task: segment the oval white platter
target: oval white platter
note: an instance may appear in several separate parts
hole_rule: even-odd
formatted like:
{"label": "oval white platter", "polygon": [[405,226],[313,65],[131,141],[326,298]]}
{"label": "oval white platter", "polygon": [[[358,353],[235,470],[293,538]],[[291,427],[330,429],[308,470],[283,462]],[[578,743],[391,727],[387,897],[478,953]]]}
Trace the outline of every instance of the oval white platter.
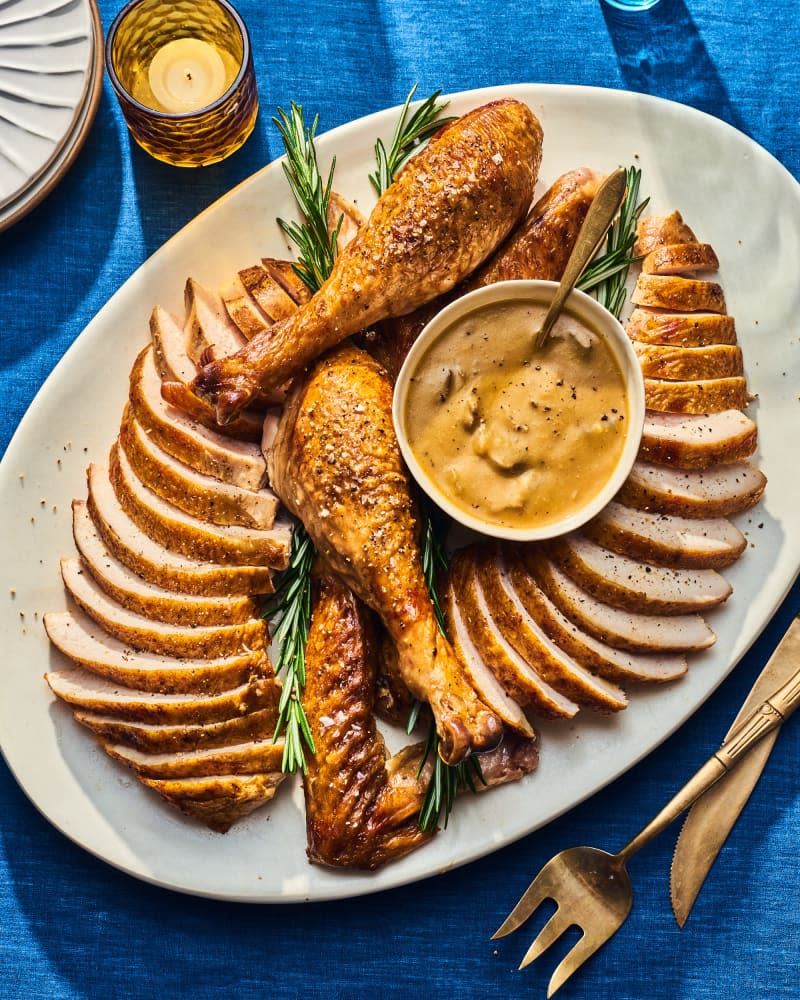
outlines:
{"label": "oval white platter", "polygon": [[[626,92],[542,85],[518,85],[454,95],[450,104],[454,114],[507,94],[527,101],[543,122],[546,145],[537,194],[564,171],[583,164],[608,172],[618,165],[639,164],[654,213],[679,209],[701,239],[713,244],[721,260],[721,278],[741,339],[760,435],[759,464],[770,479],[764,502],[738,521],[752,545],[728,574],[735,591],[725,607],[708,617],[719,637],[712,650],[692,658],[688,676],[672,686],[633,691],[629,710],[611,719],[582,712],[571,724],[543,726],[540,770],[518,783],[460,800],[448,829],[419,851],[375,874],[332,872],[307,864],[301,788],[296,779],[286,781],[272,804],[220,836],[187,821],[137,784],[128,771],[110,761],[52,697],[41,675],[60,657],[50,650],[41,625],[42,612],[65,607],[57,559],[71,553],[70,500],[85,495],[84,470],[89,461],[103,461],[117,432],[132,361],[147,339],[148,317],[156,302],[179,313],[187,275],[216,288],[262,256],[286,256],[286,242],[274,219],[291,213],[291,200],[279,163],[268,166],[208,209],[157,252],[118,291],[67,352],[30,407],[0,465],[0,513],[5,529],[0,590],[0,611],[5,646],[0,721],[0,745],[16,780],[49,821],[84,848],[132,875],[173,889],[212,897],[261,902],[300,901],[355,896],[420,879],[475,859],[545,824],[627,770],[674,731],[707,698],[759,634],[791,586],[800,564],[800,520],[796,515],[800,468],[790,455],[798,424],[800,286],[793,271],[800,256],[800,186],[774,158],[730,126],[684,106]],[[398,112],[392,109],[343,126],[319,139],[321,167],[337,154],[336,188],[367,211],[374,201],[368,181],[376,136],[390,137]]]}

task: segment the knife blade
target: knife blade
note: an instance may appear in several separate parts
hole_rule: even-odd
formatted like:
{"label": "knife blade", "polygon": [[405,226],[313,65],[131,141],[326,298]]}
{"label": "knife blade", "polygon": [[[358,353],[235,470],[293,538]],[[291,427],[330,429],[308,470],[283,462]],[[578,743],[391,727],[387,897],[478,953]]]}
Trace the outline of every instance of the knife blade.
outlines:
{"label": "knife blade", "polygon": [[[728,836],[757,783],[771,752],[780,729],[776,729],[763,738],[740,764],[721,779],[692,806],[680,831],[673,857],[670,876],[670,893],[673,911],[678,925],[683,927],[708,874]],[[726,740],[744,718],[776,688],[786,682],[800,663],[800,620],[794,619],[753,686],[727,734]]]}

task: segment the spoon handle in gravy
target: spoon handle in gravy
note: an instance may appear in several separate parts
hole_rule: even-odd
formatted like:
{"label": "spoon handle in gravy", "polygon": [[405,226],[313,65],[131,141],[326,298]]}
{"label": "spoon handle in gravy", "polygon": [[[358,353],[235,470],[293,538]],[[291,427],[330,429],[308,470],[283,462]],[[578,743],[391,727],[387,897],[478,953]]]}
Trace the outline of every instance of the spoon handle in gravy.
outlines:
{"label": "spoon handle in gravy", "polygon": [[574,286],[599,247],[619,209],[625,194],[627,175],[626,169],[620,167],[607,177],[598,190],[590,206],[556,292],[540,329],[534,337],[533,349],[537,350],[542,347]]}

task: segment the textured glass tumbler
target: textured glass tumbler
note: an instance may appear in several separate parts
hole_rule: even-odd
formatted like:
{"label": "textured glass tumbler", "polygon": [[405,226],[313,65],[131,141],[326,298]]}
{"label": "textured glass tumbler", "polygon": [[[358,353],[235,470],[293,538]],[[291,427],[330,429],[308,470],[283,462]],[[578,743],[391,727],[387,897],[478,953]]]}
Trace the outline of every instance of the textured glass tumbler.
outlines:
{"label": "textured glass tumbler", "polygon": [[628,12],[644,11],[655,7],[661,0],[603,0],[607,5],[621,11]]}
{"label": "textured glass tumbler", "polygon": [[[240,148],[253,130],[258,112],[258,97],[249,36],[244,21],[226,0],[134,0],[122,9],[108,32],[105,50],[106,68],[129,129],[136,142],[155,158],[176,166],[204,166],[220,161]],[[151,67],[157,54],[178,40],[193,40],[188,43],[209,52],[219,70],[219,94],[214,93],[204,107],[175,113],[161,109],[151,86]]]}

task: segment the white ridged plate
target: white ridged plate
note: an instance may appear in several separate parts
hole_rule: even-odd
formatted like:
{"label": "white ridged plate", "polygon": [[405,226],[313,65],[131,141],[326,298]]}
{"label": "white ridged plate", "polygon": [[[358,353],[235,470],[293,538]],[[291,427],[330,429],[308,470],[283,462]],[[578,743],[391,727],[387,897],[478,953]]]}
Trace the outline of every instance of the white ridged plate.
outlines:
{"label": "white ridged plate", "polygon": [[0,225],[36,197],[43,188],[63,167],[74,145],[85,132],[83,126],[91,108],[96,76],[95,69],[103,39],[95,40],[94,12],[89,0],[8,0],[0,5]]}
{"label": "white ridged plate", "polygon": [[[47,381],[23,420],[0,466],[0,518],[4,527],[0,577],[0,632],[3,636],[0,743],[8,765],[31,800],[56,827],[98,857],[140,878],[181,891],[227,899],[274,902],[354,896],[414,881],[482,856],[553,819],[620,775],[665,739],[703,703],[770,620],[795,578],[800,562],[800,463],[790,460],[800,421],[800,288],[795,272],[800,253],[800,187],[782,166],[749,138],[722,122],[678,104],[626,92],[561,86],[519,85],[456,95],[450,109],[456,114],[506,94],[527,101],[542,121],[546,138],[538,193],[563,172],[583,164],[605,171],[635,162],[643,169],[642,188],[656,214],[679,208],[700,239],[712,243],[721,259],[720,278],[741,339],[760,437],[757,461],[770,479],[763,503],[737,521],[751,544],[727,574],[735,590],[727,604],[707,617],[719,636],[714,648],[692,658],[689,675],[676,684],[633,690],[629,709],[613,718],[582,712],[571,723],[543,725],[539,772],[509,786],[461,799],[447,829],[427,846],[376,873],[341,873],[310,866],[306,860],[302,795],[296,778],[280,788],[274,804],[251,815],[222,837],[188,821],[137,783],[129,770],[107,758],[50,693],[41,675],[64,659],[48,647],[40,616],[66,606],[57,559],[72,552],[69,501],[86,495],[85,465],[105,460],[120,423],[133,358],[148,339],[148,317],[156,302],[177,313],[183,308],[183,288],[187,275],[215,288],[261,257],[286,254],[285,240],[274,219],[293,211],[281,164],[271,164],[215,204],[169,241],[125,283],[76,341]],[[344,126],[318,140],[323,175],[333,153],[337,155],[336,188],[366,211],[374,201],[369,182],[375,138],[390,138],[398,113],[393,109]]]}

